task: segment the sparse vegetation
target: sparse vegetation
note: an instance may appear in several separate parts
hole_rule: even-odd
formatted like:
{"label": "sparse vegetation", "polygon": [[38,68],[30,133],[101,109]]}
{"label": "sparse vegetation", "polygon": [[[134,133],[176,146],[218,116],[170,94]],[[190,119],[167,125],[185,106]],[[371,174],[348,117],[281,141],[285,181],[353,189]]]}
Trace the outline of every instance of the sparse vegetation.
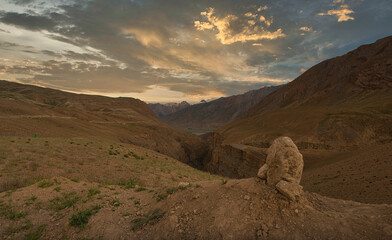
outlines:
{"label": "sparse vegetation", "polygon": [[122,186],[126,189],[135,188],[136,186],[136,181],[133,179],[128,180],[130,181],[124,182],[119,182],[118,185]]}
{"label": "sparse vegetation", "polygon": [[93,207],[92,208],[78,211],[77,213],[72,215],[72,216],[69,220],[69,225],[72,226],[82,228],[87,224],[91,216],[95,214],[99,211],[100,207],[100,206],[97,205]]}
{"label": "sparse vegetation", "polygon": [[121,202],[117,199],[113,199],[110,203],[111,205],[117,207],[121,205]]}
{"label": "sparse vegetation", "polygon": [[9,202],[8,204],[0,203],[0,215],[10,220],[18,220],[22,218],[26,217],[27,213],[22,211],[18,211],[18,209]]}
{"label": "sparse vegetation", "polygon": [[178,190],[175,188],[171,188],[166,190],[167,194],[169,194],[169,195],[174,193]]}
{"label": "sparse vegetation", "polygon": [[42,234],[46,226],[47,225],[42,225],[38,227],[35,231],[31,231],[25,235],[24,240],[37,240],[41,239]]}
{"label": "sparse vegetation", "polygon": [[101,193],[101,191],[97,189],[91,188],[90,187],[89,192],[87,198],[90,199],[92,198],[90,197],[94,197],[93,196]]}
{"label": "sparse vegetation", "polygon": [[156,209],[151,211],[139,218],[137,218],[132,221],[134,224],[132,228],[133,231],[137,230],[143,227],[144,225],[149,224],[154,224],[158,222],[164,215],[166,213],[162,210],[160,209]]}
{"label": "sparse vegetation", "polygon": [[161,194],[157,195],[157,199],[156,197],[157,201],[165,200],[164,199],[168,196],[164,194]]}
{"label": "sparse vegetation", "polygon": [[140,187],[134,190],[137,192],[144,191],[147,189],[144,187]]}
{"label": "sparse vegetation", "polygon": [[50,200],[51,204],[50,208],[54,209],[57,211],[71,207],[73,207],[80,199],[80,197],[75,194],[77,193],[73,192],[68,193],[64,194],[63,194],[61,198],[59,197],[53,198],[55,199]]}
{"label": "sparse vegetation", "polygon": [[48,180],[44,180],[40,182],[38,186],[41,188],[46,188],[50,187],[54,185],[54,183]]}

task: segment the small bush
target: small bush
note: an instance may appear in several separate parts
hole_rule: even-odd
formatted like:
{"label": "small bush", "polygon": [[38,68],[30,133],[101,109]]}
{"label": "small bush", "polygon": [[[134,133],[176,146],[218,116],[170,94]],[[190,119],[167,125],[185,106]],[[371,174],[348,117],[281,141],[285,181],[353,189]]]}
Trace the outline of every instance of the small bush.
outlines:
{"label": "small bush", "polygon": [[134,190],[137,192],[138,192],[146,190],[146,188],[142,187],[140,187]]}
{"label": "small bush", "polygon": [[38,186],[38,187],[43,188],[47,188],[54,185],[54,183],[50,181],[44,180],[40,182]]}
{"label": "small bush", "polygon": [[151,225],[156,223],[163,217],[165,213],[163,210],[159,209],[154,209],[156,210],[150,211],[148,213],[143,215],[142,217],[134,219],[132,222],[134,223],[133,227],[131,228],[133,231],[137,230],[141,228],[145,225],[147,224],[151,224]]}
{"label": "small bush", "polygon": [[121,202],[117,199],[115,199],[113,200],[109,203],[113,206],[117,207],[121,205]]}
{"label": "small bush", "polygon": [[90,191],[89,192],[87,198],[89,199],[95,195],[102,193],[101,192],[101,191],[97,189],[92,188],[88,190]]}
{"label": "small bush", "polygon": [[174,193],[178,190],[175,188],[171,188],[166,190],[167,194],[169,194],[169,195]]}
{"label": "small bush", "polygon": [[42,234],[46,226],[47,225],[41,225],[41,227],[40,225],[36,231],[32,231],[26,234],[24,238],[24,240],[37,240],[41,239]]}
{"label": "small bush", "polygon": [[62,198],[57,197],[49,201],[52,203],[50,207],[53,209],[54,209],[57,211],[62,210],[67,208],[72,207],[80,200],[80,197],[76,195],[75,191],[67,194],[63,194]]}
{"label": "small bush", "polygon": [[70,220],[69,225],[72,226],[82,228],[87,224],[91,216],[95,214],[99,211],[100,207],[100,206],[97,205],[89,209],[79,211],[75,214],[73,214],[71,218],[68,220]]}
{"label": "small bush", "polygon": [[164,194],[160,194],[157,196],[157,200],[158,202],[165,199],[165,198],[168,196]]}
{"label": "small bush", "polygon": [[222,183],[223,185],[227,183],[228,181],[226,179],[222,179]]}
{"label": "small bush", "polygon": [[29,200],[32,201],[33,201],[37,200],[37,196],[34,195],[33,194]]}
{"label": "small bush", "polygon": [[135,188],[136,184],[136,181],[133,179],[131,179],[127,182],[119,182],[118,185],[122,186],[127,189],[134,188]]}

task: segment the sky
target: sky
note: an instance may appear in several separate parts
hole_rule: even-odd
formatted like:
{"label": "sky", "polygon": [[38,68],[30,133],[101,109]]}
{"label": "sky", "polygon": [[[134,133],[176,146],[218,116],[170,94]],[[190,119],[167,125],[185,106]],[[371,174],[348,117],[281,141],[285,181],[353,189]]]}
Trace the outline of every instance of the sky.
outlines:
{"label": "sky", "polygon": [[147,102],[180,102],[184,100],[193,103],[241,93],[261,87],[288,83],[314,65],[329,58],[341,55],[356,48],[392,34],[392,0],[228,0],[39,0],[0,0],[0,79],[58,89],[77,93],[96,94],[117,97],[135,97]]}

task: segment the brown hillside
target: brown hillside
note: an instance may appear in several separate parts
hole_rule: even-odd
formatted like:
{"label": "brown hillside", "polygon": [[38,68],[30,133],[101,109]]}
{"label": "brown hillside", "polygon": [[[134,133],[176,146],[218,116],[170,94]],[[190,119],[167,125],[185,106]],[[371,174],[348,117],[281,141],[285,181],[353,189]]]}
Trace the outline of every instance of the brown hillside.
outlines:
{"label": "brown hillside", "polygon": [[318,192],[333,197],[373,203],[389,202],[392,195],[391,181],[392,151],[390,144],[392,140],[392,37],[388,37],[371,44],[362,46],[348,54],[325,61],[313,67],[296,79],[268,96],[243,116],[220,129],[212,135],[211,143],[213,148],[205,162],[206,169],[212,172],[238,178],[254,176],[265,159],[265,150],[273,139],[280,136],[288,136],[292,138],[304,154],[305,167],[303,181],[305,189]]}
{"label": "brown hillside", "polygon": [[362,46],[357,49],[342,56],[327,60],[313,67],[296,79],[265,98],[253,108],[247,112],[243,118],[228,125],[219,130],[225,137],[225,142],[257,142],[258,136],[265,140],[273,139],[280,135],[288,135],[293,137],[297,142],[302,141],[334,146],[362,144],[391,138],[392,130],[392,37],[388,37],[371,44]]}
{"label": "brown hillside", "polygon": [[83,137],[112,140],[124,143],[129,143],[148,148],[168,155],[187,163],[197,166],[200,158],[204,156],[206,148],[202,140],[197,137],[175,129],[159,121],[147,105],[142,101],[131,98],[113,98],[69,93],[51,89],[19,84],[0,80],[0,136],[32,136],[36,134],[43,137]]}

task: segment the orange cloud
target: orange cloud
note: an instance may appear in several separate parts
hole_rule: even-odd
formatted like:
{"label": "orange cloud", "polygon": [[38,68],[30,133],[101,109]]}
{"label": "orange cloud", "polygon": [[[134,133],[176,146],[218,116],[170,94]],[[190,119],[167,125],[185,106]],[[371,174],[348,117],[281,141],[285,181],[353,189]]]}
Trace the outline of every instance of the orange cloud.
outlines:
{"label": "orange cloud", "polygon": [[323,16],[328,15],[332,16],[333,15],[337,16],[338,18],[338,22],[348,21],[351,20],[355,20],[355,18],[349,15],[354,13],[354,11],[350,9],[348,9],[348,5],[344,4],[340,6],[340,9],[335,9],[327,11],[329,12],[323,13],[318,13],[317,15]]}
{"label": "orange cloud", "polygon": [[[231,28],[231,24],[235,22],[239,22],[240,20],[238,16],[230,14],[222,18],[218,17],[214,15],[214,8],[208,8],[206,12],[201,12],[201,16],[207,17],[207,22],[194,21],[194,25],[196,29],[201,31],[208,30],[216,30],[217,32],[215,35],[216,39],[220,41],[223,44],[231,44],[237,42],[257,41],[264,39],[270,39],[270,40],[286,36],[282,31],[282,29],[278,29],[274,32],[266,30],[262,26],[258,25],[253,20],[247,21],[247,25],[243,25],[240,31],[233,31]],[[271,26],[272,20],[268,21],[264,18],[259,18],[260,22],[264,22],[266,26]],[[250,13],[245,14],[246,17],[256,18],[257,15]]]}

